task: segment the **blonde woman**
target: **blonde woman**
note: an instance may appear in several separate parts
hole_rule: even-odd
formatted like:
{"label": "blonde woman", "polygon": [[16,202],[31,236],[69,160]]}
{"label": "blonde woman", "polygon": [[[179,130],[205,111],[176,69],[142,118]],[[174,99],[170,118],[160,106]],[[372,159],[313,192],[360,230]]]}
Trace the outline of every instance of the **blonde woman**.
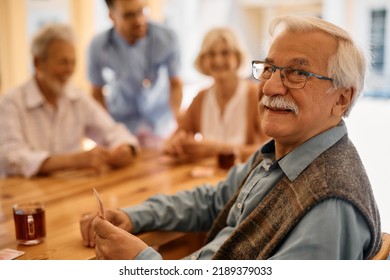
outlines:
{"label": "blonde woman", "polygon": [[219,150],[235,150],[243,157],[247,157],[268,139],[262,132],[259,119],[258,107],[257,84],[240,77],[239,73],[244,61],[244,53],[234,32],[227,28],[216,28],[209,31],[205,36],[199,53],[195,61],[195,67],[199,72],[212,78],[214,82],[212,86],[199,92],[192,102],[182,119],[177,130],[166,142],[164,148],[165,152],[174,156],[187,155],[191,157],[203,157],[215,155]]}

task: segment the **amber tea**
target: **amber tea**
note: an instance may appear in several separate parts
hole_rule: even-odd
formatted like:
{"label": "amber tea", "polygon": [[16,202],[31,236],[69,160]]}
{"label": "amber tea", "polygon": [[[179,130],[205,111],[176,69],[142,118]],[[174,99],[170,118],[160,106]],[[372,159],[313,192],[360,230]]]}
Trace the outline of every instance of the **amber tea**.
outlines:
{"label": "amber tea", "polygon": [[43,241],[46,235],[45,220],[45,211],[42,203],[29,203],[16,205],[13,208],[15,227],[16,238],[19,243],[25,245],[32,245],[40,243]]}
{"label": "amber tea", "polygon": [[235,164],[236,156],[234,152],[219,152],[218,155],[217,159],[218,161],[218,167],[225,170],[229,169]]}

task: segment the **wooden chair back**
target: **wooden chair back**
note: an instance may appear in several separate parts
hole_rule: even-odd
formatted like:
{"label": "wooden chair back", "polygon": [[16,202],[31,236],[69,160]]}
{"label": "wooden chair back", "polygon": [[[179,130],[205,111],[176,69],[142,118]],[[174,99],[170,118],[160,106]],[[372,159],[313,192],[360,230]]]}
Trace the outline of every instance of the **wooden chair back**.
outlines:
{"label": "wooden chair back", "polygon": [[390,252],[390,234],[383,232],[382,235],[382,243],[381,247],[379,251],[371,260],[386,260],[389,258]]}

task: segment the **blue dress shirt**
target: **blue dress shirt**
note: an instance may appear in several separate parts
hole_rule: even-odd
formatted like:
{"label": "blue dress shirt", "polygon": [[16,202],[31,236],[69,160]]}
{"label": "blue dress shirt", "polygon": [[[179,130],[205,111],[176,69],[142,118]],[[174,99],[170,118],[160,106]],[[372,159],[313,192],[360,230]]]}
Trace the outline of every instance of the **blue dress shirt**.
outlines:
{"label": "blue dress shirt", "polygon": [[[324,201],[310,210],[296,226],[282,245],[270,259],[363,259],[363,250],[370,244],[370,235],[369,228],[361,214],[349,203],[339,199],[333,198]],[[218,213],[233,194],[251,167],[254,155],[245,164],[237,165],[231,169],[226,179],[214,187],[207,184],[189,191],[184,191],[172,196],[158,195],[135,207],[124,209],[131,218],[136,232],[156,229],[189,231],[208,230]],[[339,125],[310,139],[279,160],[275,161],[274,142],[270,141],[259,150],[264,156],[263,161],[251,172],[227,218],[227,226],[209,243],[187,258],[193,259],[211,259],[223,242],[233,231],[254,209],[283,176],[287,176],[293,182],[299,175],[313,160],[343,137],[348,132],[343,120]],[[138,255],[136,259],[161,259],[158,253],[149,247]]]}

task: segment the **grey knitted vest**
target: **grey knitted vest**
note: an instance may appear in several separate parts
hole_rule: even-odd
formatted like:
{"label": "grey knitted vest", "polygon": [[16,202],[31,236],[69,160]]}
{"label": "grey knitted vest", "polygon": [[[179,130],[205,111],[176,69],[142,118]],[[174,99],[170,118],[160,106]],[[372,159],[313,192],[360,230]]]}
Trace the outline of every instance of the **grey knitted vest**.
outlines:
{"label": "grey knitted vest", "polygon": [[[380,220],[378,211],[369,181],[359,156],[354,146],[346,135],[311,163],[297,178],[294,182],[290,182],[286,176],[270,191],[252,212],[232,233],[221,246],[212,259],[266,259],[273,255],[294,227],[309,210],[322,201],[332,198],[342,199],[350,203],[359,210],[369,226],[371,237],[371,242],[368,248],[364,253],[364,258],[369,259],[379,250],[381,243]],[[227,216],[245,182],[246,178],[230,201],[226,204],[224,209],[218,215],[208,235],[208,241],[212,240],[221,229],[226,226]],[[254,161],[253,169],[261,161],[261,157]]]}

